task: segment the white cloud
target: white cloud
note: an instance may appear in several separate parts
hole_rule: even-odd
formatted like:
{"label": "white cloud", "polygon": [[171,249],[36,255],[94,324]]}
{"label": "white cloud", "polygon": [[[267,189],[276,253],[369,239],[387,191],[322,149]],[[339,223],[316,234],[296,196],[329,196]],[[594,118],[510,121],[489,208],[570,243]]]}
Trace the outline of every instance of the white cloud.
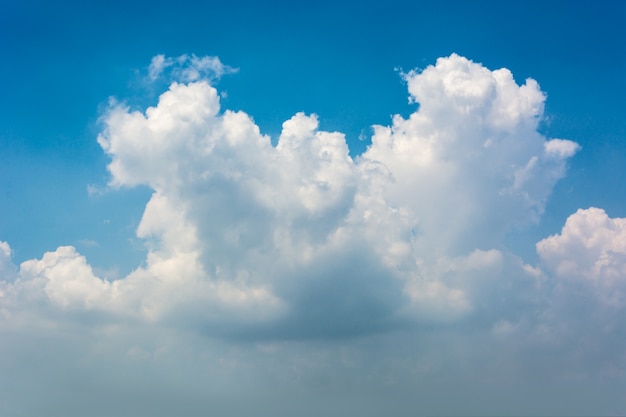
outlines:
{"label": "white cloud", "polygon": [[[115,103],[102,117],[104,128],[97,141],[111,158],[110,169],[112,187],[146,185],[154,190],[136,233],[150,245],[146,264],[125,278],[110,282],[96,277],[84,258],[68,246],[21,265],[22,280],[40,282],[49,300],[64,308],[83,308],[142,318],[153,321],[193,315],[210,326],[220,326],[228,310],[228,321],[245,327],[248,322],[265,322],[267,334],[308,337],[373,331],[402,320],[455,320],[473,312],[479,297],[503,272],[502,238],[509,228],[537,220],[556,181],[564,175],[565,161],[579,148],[575,143],[562,139],[549,140],[536,132],[546,98],[533,79],[519,87],[507,69],[493,71],[457,55],[439,59],[436,65],[404,75],[411,97],[421,105],[407,120],[395,115],[392,126],[375,126],[371,146],[355,160],[351,159],[343,133],[319,131],[317,116],[298,113],[285,123],[275,148],[245,112],[220,111],[219,94],[209,81],[229,70],[216,58],[184,55],[178,58],[153,57],[149,72],[154,79],[170,68],[175,79],[156,105],[140,112]],[[510,266],[524,276],[521,265]]]}
{"label": "white cloud", "polygon": [[11,260],[12,251],[8,243],[0,241],[0,281],[7,281],[12,280],[16,273],[16,270]]}
{"label": "white cloud", "polygon": [[189,55],[185,54],[175,58],[171,57],[166,57],[161,54],[153,57],[148,68],[148,76],[149,80],[154,81],[160,78],[168,71],[171,79],[181,82],[193,82],[202,79],[218,79],[227,74],[232,73],[237,71],[237,69],[224,65],[218,57],[205,56],[199,57],[193,54]]}
{"label": "white cloud", "polygon": [[420,103],[420,108],[407,119],[396,116],[391,127],[376,126],[371,146],[360,158],[384,165],[394,179],[383,191],[385,200],[394,205],[403,206],[426,243],[422,249],[434,247],[444,251],[467,253],[475,248],[488,249],[498,245],[504,232],[513,225],[524,225],[537,219],[556,181],[564,175],[564,161],[577,149],[577,145],[569,141],[559,142],[562,148],[569,147],[570,153],[554,154],[554,145],[535,130],[541,118],[545,97],[534,80],[527,80],[524,85],[518,86],[507,69],[492,71],[457,55],[437,60],[437,66],[431,66],[420,72],[411,72],[405,75],[412,99]]}
{"label": "white cloud", "polygon": [[568,218],[560,234],[549,237],[537,243],[537,251],[545,267],[557,278],[561,281],[570,281],[574,284],[584,284],[587,291],[593,292],[605,303],[620,308],[626,306],[626,218],[609,218],[603,209],[593,208],[580,209]]}
{"label": "white cloud", "polygon": [[155,56],[151,60],[148,70],[150,80],[156,80],[161,75],[165,68],[173,64],[173,60],[169,59],[166,61],[164,54],[160,54]]}
{"label": "white cloud", "polygon": [[[100,278],[76,248],[64,246],[15,267],[8,244],[0,242],[0,337],[8,342],[0,344],[1,374],[16,376],[11,382],[47,394],[52,386],[79,399],[76,415],[88,414],[89,404],[103,404],[101,415],[136,415],[118,405],[129,404],[154,416],[211,411],[226,416],[218,400],[234,393],[255,393],[245,402],[259,409],[274,399],[303,398],[312,403],[330,392],[347,399],[341,406],[362,415],[382,413],[369,405],[394,403],[397,393],[441,411],[442,391],[460,400],[447,409],[450,414],[484,410],[485,392],[512,392],[524,384],[550,404],[562,404],[570,395],[545,391],[535,381],[561,382],[624,374],[623,278],[625,270],[624,219],[611,219],[598,208],[572,214],[561,233],[537,243],[541,265],[526,265],[502,243],[507,230],[537,221],[555,183],[565,174],[566,163],[580,148],[574,141],[547,138],[537,132],[546,97],[531,78],[518,86],[507,69],[493,71],[457,55],[439,59],[435,65],[404,75],[411,98],[420,108],[408,117],[394,116],[391,126],[375,126],[371,147],[353,160],[343,133],[320,131],[317,116],[298,113],[285,122],[275,147],[247,113],[220,109],[220,95],[210,81],[227,71],[217,59],[183,55],[178,58],[154,57],[149,72],[154,79],[167,76],[175,79],[153,107],[137,112],[114,102],[102,117],[103,129],[97,140],[110,158],[110,188],[145,186],[153,191],[136,231],[149,250],[145,262],[121,280]],[[60,400],[53,393],[34,404],[23,399],[28,415],[71,415],[45,406]],[[594,410],[581,394],[567,410]],[[161,393],[146,406],[140,392]],[[321,415],[318,409],[304,407],[310,415]],[[534,410],[525,400],[517,409]]]}
{"label": "white cloud", "polygon": [[561,158],[566,158],[571,156],[577,152],[580,148],[580,146],[572,141],[560,139],[553,139],[545,143],[545,147],[546,153],[555,155]]}

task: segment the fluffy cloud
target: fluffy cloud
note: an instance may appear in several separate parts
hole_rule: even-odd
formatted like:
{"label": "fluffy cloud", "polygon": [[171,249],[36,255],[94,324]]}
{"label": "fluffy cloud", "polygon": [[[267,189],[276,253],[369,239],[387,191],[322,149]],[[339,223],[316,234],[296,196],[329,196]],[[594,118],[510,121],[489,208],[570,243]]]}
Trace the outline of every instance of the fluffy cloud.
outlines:
{"label": "fluffy cloud", "polygon": [[453,55],[440,60],[420,73],[410,72],[406,76],[412,100],[420,102],[420,108],[406,120],[396,116],[391,127],[376,127],[372,145],[362,157],[383,164],[394,178],[392,185],[386,187],[387,199],[410,208],[413,221],[422,223],[421,229],[428,234],[428,246],[432,246],[434,238],[444,251],[467,252],[474,248],[489,248],[497,245],[506,229],[513,225],[522,225],[537,219],[556,181],[564,175],[565,160],[577,151],[578,145],[570,141],[556,139],[547,140],[537,132],[537,125],[542,117],[545,97],[534,80],[530,79],[521,87],[516,84],[510,72],[505,69],[491,71],[462,57]]}
{"label": "fluffy cloud", "polygon": [[626,218],[609,218],[604,210],[596,208],[579,210],[568,218],[560,234],[549,237],[537,243],[537,251],[544,265],[561,284],[569,282],[574,285],[582,285],[584,289],[599,297],[603,303],[618,308],[623,308],[626,304]]}
{"label": "fluffy cloud", "polygon": [[421,71],[404,74],[411,99],[421,105],[407,120],[396,115],[391,126],[375,126],[371,146],[353,161],[343,133],[319,131],[317,116],[299,113],[285,122],[276,147],[245,112],[221,111],[218,92],[208,81],[228,71],[217,58],[186,56],[176,58],[154,57],[149,72],[153,79],[170,67],[173,77],[186,83],[173,82],[154,107],[135,112],[122,104],[113,104],[102,117],[103,129],[97,140],[110,158],[111,187],[149,186],[154,192],[136,232],[150,247],[146,264],[122,279],[110,282],[95,276],[84,257],[68,246],[21,265],[17,287],[37,288],[50,303],[64,309],[83,309],[156,321],[186,318],[218,331],[230,322],[239,334],[259,333],[261,337],[320,337],[365,333],[392,327],[408,320],[447,321],[466,316],[488,301],[482,298],[504,273],[529,278],[522,265],[507,261],[501,241],[508,229],[537,220],[556,181],[564,175],[566,160],[578,150],[578,144],[563,139],[548,139],[537,132],[545,98],[534,79],[518,85],[507,69],[493,71],[455,54]]}
{"label": "fluffy cloud", "polygon": [[[104,113],[98,142],[109,157],[110,188],[143,186],[153,190],[136,231],[149,250],[145,262],[117,281],[98,276],[78,250],[67,245],[15,266],[8,243],[0,242],[0,337],[1,374],[14,378],[0,394],[0,413],[20,415],[2,404],[22,404],[22,415],[70,415],[67,404],[75,404],[74,415],[205,415],[208,409],[219,415],[249,414],[273,403],[272,415],[303,414],[300,408],[275,409],[284,397],[304,399],[316,405],[323,396],[347,414],[379,415],[392,409],[399,395],[414,406],[450,414],[496,414],[513,408],[527,414],[597,414],[603,395],[580,391],[577,384],[611,380],[619,387],[625,373],[623,309],[626,265],[624,219],[611,219],[600,209],[581,210],[568,219],[561,233],[538,242],[539,265],[526,265],[502,243],[508,230],[536,222],[554,186],[565,173],[567,160],[580,149],[576,142],[545,137],[537,131],[546,97],[532,78],[519,85],[507,69],[493,70],[454,54],[423,70],[404,74],[410,97],[420,107],[407,118],[395,116],[389,126],[375,126],[370,147],[352,159],[343,133],[320,131],[317,116],[298,113],[284,123],[275,146],[246,113],[221,109],[219,95],[212,81],[230,70],[216,58],[185,56],[177,58],[155,57],[148,70],[152,79],[168,76],[174,80],[155,105],[140,112],[116,102]],[[492,400],[520,389],[539,401]],[[305,416],[323,414],[318,407],[303,407]],[[37,403],[24,397],[31,390],[43,394]],[[246,407],[240,400],[240,391],[246,392]]]}

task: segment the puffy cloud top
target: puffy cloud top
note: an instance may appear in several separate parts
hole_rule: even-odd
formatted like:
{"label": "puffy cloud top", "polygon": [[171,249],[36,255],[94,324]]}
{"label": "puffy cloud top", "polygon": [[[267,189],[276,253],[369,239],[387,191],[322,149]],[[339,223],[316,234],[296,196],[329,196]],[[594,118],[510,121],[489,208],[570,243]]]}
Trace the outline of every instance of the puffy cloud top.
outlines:
{"label": "puffy cloud top", "polygon": [[560,280],[578,281],[586,284],[605,302],[622,308],[626,303],[626,219],[620,218],[610,219],[603,209],[593,208],[585,209],[580,209],[568,218],[560,234],[549,237],[537,243],[537,251],[546,267]]}
{"label": "puffy cloud top", "polygon": [[405,75],[412,99],[419,102],[420,108],[406,120],[396,115],[390,127],[376,126],[371,146],[362,157],[363,162],[382,164],[393,179],[384,188],[385,199],[410,211],[410,219],[425,236],[426,247],[438,246],[447,251],[466,252],[474,248],[489,248],[497,245],[505,231],[512,225],[523,225],[538,218],[556,181],[564,175],[565,160],[578,150],[578,145],[571,141],[556,139],[548,140],[535,130],[543,114],[544,95],[535,81],[529,78],[523,86],[516,85],[510,72],[505,69],[491,71],[479,64],[454,54],[419,72],[412,71]]}

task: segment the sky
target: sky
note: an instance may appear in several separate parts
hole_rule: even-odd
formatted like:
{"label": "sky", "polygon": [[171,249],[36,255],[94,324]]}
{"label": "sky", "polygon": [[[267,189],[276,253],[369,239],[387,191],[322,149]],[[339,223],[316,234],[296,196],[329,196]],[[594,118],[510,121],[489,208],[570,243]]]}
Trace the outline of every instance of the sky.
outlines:
{"label": "sky", "polygon": [[0,415],[20,417],[265,416],[508,416],[626,415],[626,191],[626,5],[620,2],[431,2],[413,1],[359,2],[108,2],[88,3],[4,0],[0,5]]}

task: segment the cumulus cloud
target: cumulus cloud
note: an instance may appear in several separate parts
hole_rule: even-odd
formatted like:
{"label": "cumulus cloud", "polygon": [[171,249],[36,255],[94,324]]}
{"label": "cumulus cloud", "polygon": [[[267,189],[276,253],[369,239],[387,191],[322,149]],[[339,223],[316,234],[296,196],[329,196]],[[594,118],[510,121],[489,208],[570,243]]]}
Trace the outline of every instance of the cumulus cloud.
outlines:
{"label": "cumulus cloud", "polygon": [[[567,161],[581,148],[570,140],[545,137],[536,130],[543,116],[545,96],[534,79],[518,84],[507,69],[492,70],[453,53],[421,71],[404,73],[410,99],[420,105],[409,117],[394,116],[389,126],[374,126],[371,146],[357,157],[351,158],[344,134],[320,130],[317,115],[297,113],[283,124],[279,137],[273,142],[245,112],[222,109],[215,80],[230,70],[216,58],[184,55],[177,58],[153,57],[148,76],[173,81],[154,106],[138,111],[114,101],[102,116],[98,143],[109,157],[110,189],[143,186],[153,190],[136,231],[149,250],[145,261],[121,280],[100,277],[75,247],[63,246],[16,266],[12,263],[10,245],[0,241],[0,334],[8,343],[0,344],[1,374],[17,376],[8,386],[27,386],[54,399],[37,403],[21,400],[28,415],[69,415],[66,407],[50,407],[68,394],[49,394],[51,386],[80,398],[75,415],[95,415],[90,404],[104,404],[100,415],[170,415],[177,412],[229,414],[218,402],[245,389],[252,408],[261,409],[273,400],[336,395],[336,406],[363,415],[381,415],[400,395],[442,413],[483,413],[488,402],[493,415],[511,408],[493,401],[494,393],[517,392],[520,386],[561,414],[593,413],[599,409],[590,399],[601,397],[577,391],[572,403],[568,389],[557,392],[549,388],[610,377],[620,382],[626,368],[623,323],[626,220],[609,218],[601,209],[580,210],[568,219],[561,232],[536,244],[540,263],[528,266],[502,243],[507,231],[537,222],[556,182],[565,175]],[[513,406],[522,413],[546,414],[546,408],[522,400]],[[163,393],[146,406],[140,392]],[[13,392],[0,392],[0,411],[11,414],[2,400]],[[459,401],[443,408],[452,392]],[[121,385],[117,371],[131,378]],[[311,407],[304,415],[320,415],[319,410]],[[284,409],[281,415],[294,415],[294,409]],[[51,375],[70,375],[57,381]]]}
{"label": "cumulus cloud", "polygon": [[626,304],[626,218],[610,218],[604,210],[592,207],[588,209],[580,209],[568,218],[560,234],[551,236],[537,243],[537,252],[546,268],[560,283],[569,281],[575,284],[582,284],[585,289],[600,298],[602,302],[617,308],[623,308]]}
{"label": "cumulus cloud", "polygon": [[[353,160],[343,133],[319,131],[317,116],[298,113],[285,122],[275,147],[245,112],[220,109],[219,95],[211,80],[231,70],[215,58],[184,55],[178,58],[154,57],[148,71],[154,79],[169,69],[174,80],[155,106],[139,112],[114,103],[102,117],[103,129],[97,140],[110,158],[111,187],[149,186],[153,191],[136,233],[150,247],[146,263],[126,277],[112,282],[96,277],[85,259],[71,247],[63,247],[20,266],[21,282],[36,282],[48,301],[62,308],[88,309],[153,321],[191,317],[209,328],[222,328],[225,321],[247,334],[252,323],[267,337],[321,337],[377,331],[410,321],[450,321],[466,316],[485,303],[479,296],[497,281],[505,268],[502,238],[508,230],[537,220],[554,185],[564,175],[566,162],[580,147],[569,140],[547,138],[536,132],[546,98],[532,78],[520,86],[506,68],[494,71],[454,54],[419,72],[412,71],[404,75],[411,98],[421,106],[406,119],[396,115],[391,126],[375,126],[371,146]],[[512,263],[516,275],[527,275],[523,266]]]}

